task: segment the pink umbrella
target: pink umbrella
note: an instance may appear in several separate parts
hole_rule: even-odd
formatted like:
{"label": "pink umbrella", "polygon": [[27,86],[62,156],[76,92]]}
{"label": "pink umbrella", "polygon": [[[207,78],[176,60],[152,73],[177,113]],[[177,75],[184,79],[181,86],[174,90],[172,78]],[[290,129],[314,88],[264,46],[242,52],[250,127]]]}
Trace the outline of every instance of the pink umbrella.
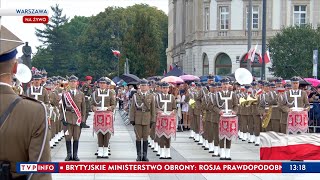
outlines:
{"label": "pink umbrella", "polygon": [[312,86],[316,87],[317,86],[320,84],[320,80],[312,78],[305,78],[303,79],[312,84]]}
{"label": "pink umbrella", "polygon": [[164,78],[160,81],[163,82],[165,82],[175,84],[184,83],[184,80],[179,77],[173,76],[169,76]]}
{"label": "pink umbrella", "polygon": [[183,75],[179,77],[185,81],[198,81],[201,79],[199,77],[192,75]]}

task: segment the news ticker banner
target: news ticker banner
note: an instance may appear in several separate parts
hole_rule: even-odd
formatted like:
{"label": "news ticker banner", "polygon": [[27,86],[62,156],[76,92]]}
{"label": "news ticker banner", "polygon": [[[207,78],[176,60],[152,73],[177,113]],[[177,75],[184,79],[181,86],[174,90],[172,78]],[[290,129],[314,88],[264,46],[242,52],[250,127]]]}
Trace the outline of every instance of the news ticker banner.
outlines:
{"label": "news ticker banner", "polygon": [[25,162],[18,162],[16,166],[17,173],[25,174],[28,173],[172,173],[176,174],[181,173],[320,173],[320,162],[43,162],[39,163]]}
{"label": "news ticker banner", "polygon": [[49,11],[46,9],[35,9],[31,8],[19,9],[8,9],[0,8],[0,16],[22,16],[22,22],[25,23],[43,23],[45,24],[49,22]]}

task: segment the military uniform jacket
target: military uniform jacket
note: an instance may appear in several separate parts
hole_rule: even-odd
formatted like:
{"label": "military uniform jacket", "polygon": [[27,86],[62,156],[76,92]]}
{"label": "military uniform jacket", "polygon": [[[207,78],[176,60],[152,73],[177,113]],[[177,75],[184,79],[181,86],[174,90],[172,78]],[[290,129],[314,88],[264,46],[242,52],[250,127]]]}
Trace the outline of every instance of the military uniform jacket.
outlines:
{"label": "military uniform jacket", "polygon": [[[72,95],[71,91],[69,89],[68,93],[69,92],[73,100],[81,113],[81,118],[82,116],[81,122],[85,122],[86,109],[85,98],[84,94],[81,91],[77,90],[75,95]],[[76,125],[77,117],[77,116],[70,104],[68,102],[64,94],[63,93],[62,98],[63,105],[65,109],[66,121],[70,124]]]}
{"label": "military uniform jacket", "polygon": [[84,94],[84,95],[88,97],[89,96],[92,94],[92,90],[89,84],[87,83],[86,83],[82,86],[81,90]]}
{"label": "military uniform jacket", "polygon": [[171,97],[171,101],[167,103],[167,111],[171,111],[176,110],[176,102],[175,97],[171,94],[166,94],[166,95],[162,93],[158,95],[156,100],[157,102],[157,109],[163,111],[164,111],[164,102],[161,102],[161,98],[163,100],[170,100]]}
{"label": "military uniform jacket", "polygon": [[214,122],[214,123],[218,123],[219,121],[219,111],[218,114],[215,110],[217,94],[216,92],[210,92],[208,93],[207,104],[207,121]]}
{"label": "military uniform jacket", "polygon": [[104,107],[108,107],[109,112],[110,111],[113,111],[115,109],[116,103],[115,92],[109,89],[101,90],[102,89],[97,89],[92,95],[91,104],[92,106],[97,107],[101,107],[102,101],[102,97],[100,96],[98,96],[98,91],[100,91],[100,94],[104,94],[105,95],[109,94],[108,96],[104,97]]}
{"label": "military uniform jacket", "polygon": [[[260,102],[255,103],[252,103],[251,105],[252,115],[260,116],[261,115],[259,111],[259,107],[258,104]],[[256,97],[256,93],[260,90],[258,89],[254,89],[252,95],[257,98],[258,100],[259,101],[259,97],[260,96]]]}
{"label": "military uniform jacket", "polygon": [[223,91],[217,92],[216,97],[217,97],[216,100],[215,111],[216,113],[220,113],[220,111],[225,109],[225,100],[223,100],[220,98],[227,97],[231,97],[231,99],[227,101],[228,105],[228,109],[231,110],[237,114],[238,112],[238,100],[236,95],[233,91],[229,91],[229,90],[227,91]]}
{"label": "military uniform jacket", "polygon": [[270,91],[269,94],[270,100],[269,104],[272,108],[271,120],[272,119],[279,119],[281,118],[281,114],[280,109],[278,105],[278,94],[274,91]]}
{"label": "military uniform jacket", "polygon": [[187,95],[186,96],[185,102],[186,100],[187,104],[191,98],[192,99],[195,101],[195,108],[193,109],[191,108],[193,107],[189,106],[193,111],[193,114],[196,115],[200,115],[201,113],[201,108],[202,108],[201,104],[202,94],[204,93],[200,92],[203,90],[189,90],[189,94]]}
{"label": "military uniform jacket", "polygon": [[[252,106],[248,105],[239,105],[239,111],[240,115],[251,115],[252,110]],[[250,97],[252,98],[251,94],[245,93],[243,93],[242,97],[246,99],[246,100]]]}
{"label": "military uniform jacket", "polygon": [[[33,87],[28,88],[26,94],[26,96],[30,97],[35,99],[36,97],[36,96],[31,94],[31,88],[33,88],[33,92],[36,93],[40,93],[42,94],[38,95],[38,99],[37,100],[44,102],[46,104],[50,103],[49,102],[49,98],[48,91],[43,87],[41,85],[37,91],[36,89],[33,85]],[[42,88],[42,93],[41,91]]]}
{"label": "military uniform jacket", "polygon": [[60,98],[58,94],[58,91],[56,90],[52,90],[54,91],[50,91],[49,94],[49,103],[53,106],[58,107],[59,105]]}
{"label": "military uniform jacket", "polygon": [[258,96],[258,112],[261,116],[265,111],[266,113],[266,108],[269,108],[271,106],[272,100],[270,97],[270,93],[268,92],[264,92]]}
{"label": "military uniform jacket", "polygon": [[153,94],[147,93],[144,95],[140,92],[134,94],[132,99],[131,102],[129,114],[130,121],[134,121],[136,125],[150,125],[150,123],[154,123],[155,121],[156,115],[155,102],[155,98]]}
{"label": "military uniform jacket", "polygon": [[[0,129],[0,160],[5,161],[10,161],[11,165],[11,171],[13,174],[13,179],[19,176],[16,172],[16,162],[37,162],[39,158],[41,162],[46,162],[51,161],[50,149],[49,144],[50,136],[45,136],[46,132],[46,124],[47,120],[46,118],[45,109],[42,104],[38,101],[24,97],[24,99],[17,104],[11,113],[5,121]],[[0,114],[2,115],[18,95],[15,94],[11,87],[4,85],[0,85]],[[31,179],[34,180],[42,179],[51,180],[51,175],[49,174],[34,174]],[[39,156],[42,147],[43,141],[45,142],[43,152],[41,158]]]}
{"label": "military uniform jacket", "polygon": [[295,92],[295,90],[289,90],[289,91],[285,92],[284,95],[279,98],[279,108],[280,108],[282,112],[289,112],[289,109],[295,106],[294,103],[294,97],[290,97],[290,91],[291,91],[291,94],[301,94],[301,96],[297,98],[297,103],[298,108],[307,108],[308,110],[310,109],[310,105],[308,100],[307,93],[305,91],[301,90],[296,90],[299,92]]}

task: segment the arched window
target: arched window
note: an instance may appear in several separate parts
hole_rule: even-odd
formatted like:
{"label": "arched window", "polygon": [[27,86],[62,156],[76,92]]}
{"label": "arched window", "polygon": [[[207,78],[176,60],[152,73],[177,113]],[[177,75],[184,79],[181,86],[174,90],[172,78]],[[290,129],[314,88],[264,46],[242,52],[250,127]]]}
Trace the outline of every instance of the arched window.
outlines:
{"label": "arched window", "polygon": [[203,56],[203,75],[209,75],[209,62],[208,57],[206,53],[204,53]]}
{"label": "arched window", "polygon": [[[251,65],[251,72],[254,77],[261,77],[261,69],[262,65],[259,62],[259,55],[257,54],[255,54],[255,56],[254,60]],[[240,67],[243,68],[247,68],[247,62],[251,60],[249,59],[250,60],[245,60],[245,56],[244,55],[241,59],[240,63]]]}
{"label": "arched window", "polygon": [[223,53],[222,53],[218,55],[215,61],[215,74],[218,75],[222,75],[222,76],[224,75],[231,74],[232,68],[232,63],[230,58],[227,54]]}

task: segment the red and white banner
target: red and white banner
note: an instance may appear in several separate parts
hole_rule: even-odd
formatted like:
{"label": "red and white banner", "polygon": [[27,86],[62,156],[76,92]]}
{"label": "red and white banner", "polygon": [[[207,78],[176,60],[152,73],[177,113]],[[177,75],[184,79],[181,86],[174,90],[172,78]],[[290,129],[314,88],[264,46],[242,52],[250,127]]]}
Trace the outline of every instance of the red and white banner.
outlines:
{"label": "red and white banner", "polygon": [[261,146],[260,151],[260,160],[320,160],[320,134],[313,133],[289,135],[280,133],[272,132],[266,132],[264,133],[260,133]]}
{"label": "red and white banner", "polygon": [[226,117],[220,116],[219,129],[219,139],[221,139],[225,138],[229,140],[236,140],[238,136],[238,118],[237,116],[231,117]]}
{"label": "red and white banner", "polygon": [[163,114],[162,112],[158,112],[157,117],[156,123],[156,127],[155,132],[158,137],[165,136],[166,138],[175,137],[176,135],[176,114],[172,113],[169,115]]}
{"label": "red and white banner", "polygon": [[79,109],[73,100],[69,92],[68,92],[64,93],[64,94],[68,102],[71,106],[75,112],[77,116],[77,118],[76,125],[80,126],[81,122],[82,119],[80,110]]}
{"label": "red and white banner", "polygon": [[109,111],[95,111],[94,116],[93,129],[95,133],[99,133],[99,132],[103,134],[104,135],[107,133],[114,134],[113,114],[113,112]]}
{"label": "red and white banner", "polygon": [[298,132],[305,133],[307,132],[308,128],[308,112],[306,111],[292,111],[288,113],[287,123],[288,125],[288,133],[297,134]]}

